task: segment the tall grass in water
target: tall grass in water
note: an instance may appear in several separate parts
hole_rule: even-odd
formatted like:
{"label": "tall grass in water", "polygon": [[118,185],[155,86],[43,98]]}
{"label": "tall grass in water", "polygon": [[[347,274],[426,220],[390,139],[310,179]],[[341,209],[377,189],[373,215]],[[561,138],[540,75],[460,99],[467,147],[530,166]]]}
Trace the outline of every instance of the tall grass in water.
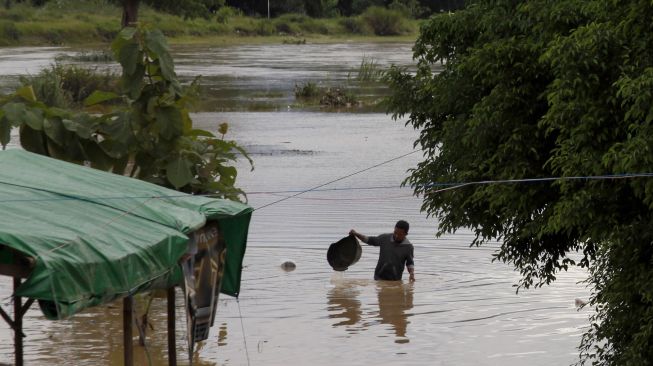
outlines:
{"label": "tall grass in water", "polygon": [[110,51],[106,50],[102,50],[98,51],[84,51],[73,55],[61,54],[56,56],[55,59],[57,61],[61,61],[66,60],[80,62],[114,62],[114,56]]}
{"label": "tall grass in water", "polygon": [[358,74],[357,72],[356,80],[360,82],[376,82],[380,81],[384,74],[384,71],[376,61],[375,59],[368,57],[364,56],[359,67]]}
{"label": "tall grass in water", "polygon": [[320,89],[316,83],[310,81],[300,85],[296,84],[294,90],[295,97],[298,99],[307,99],[318,98],[321,93]]}
{"label": "tall grass in water", "polygon": [[118,80],[118,76],[108,71],[104,72],[100,72],[95,69],[90,69],[72,65],[66,65],[56,64],[48,68],[42,70],[36,75],[25,76],[20,78],[21,84],[26,85],[31,85],[36,95],[38,100],[50,106],[66,108],[81,108],[83,102],[93,91],[97,90],[119,92]]}

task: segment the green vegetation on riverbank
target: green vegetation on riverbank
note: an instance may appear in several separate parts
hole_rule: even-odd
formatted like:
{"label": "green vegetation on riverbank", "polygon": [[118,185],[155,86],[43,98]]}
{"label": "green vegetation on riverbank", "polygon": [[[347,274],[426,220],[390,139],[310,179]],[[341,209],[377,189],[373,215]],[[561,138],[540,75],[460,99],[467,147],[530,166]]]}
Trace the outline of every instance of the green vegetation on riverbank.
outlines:
{"label": "green vegetation on riverbank", "polygon": [[[181,17],[156,11],[143,5],[140,11],[141,22],[150,24],[162,30],[172,43],[216,43],[223,44],[246,43],[267,43],[300,42],[304,40],[311,42],[323,42],[349,40],[360,41],[415,40],[420,21],[408,18],[398,11],[374,7],[357,16],[318,19],[298,14],[287,14],[271,19],[244,16],[235,10],[225,7],[209,18],[185,19]],[[106,43],[112,41],[120,29],[121,9],[104,1],[98,0],[89,1],[76,0],[72,1],[50,2],[41,7],[34,7],[25,3],[16,4],[9,9],[0,8],[0,46],[51,45],[72,45]]]}

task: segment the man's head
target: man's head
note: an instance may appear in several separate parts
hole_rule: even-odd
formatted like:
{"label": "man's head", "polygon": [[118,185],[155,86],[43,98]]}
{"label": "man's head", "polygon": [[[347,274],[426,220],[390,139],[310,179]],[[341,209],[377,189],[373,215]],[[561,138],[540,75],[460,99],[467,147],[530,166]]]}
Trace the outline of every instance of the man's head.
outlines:
{"label": "man's head", "polygon": [[394,241],[398,243],[402,242],[406,237],[408,233],[409,229],[409,223],[403,220],[399,220],[396,224],[394,229],[393,236]]}

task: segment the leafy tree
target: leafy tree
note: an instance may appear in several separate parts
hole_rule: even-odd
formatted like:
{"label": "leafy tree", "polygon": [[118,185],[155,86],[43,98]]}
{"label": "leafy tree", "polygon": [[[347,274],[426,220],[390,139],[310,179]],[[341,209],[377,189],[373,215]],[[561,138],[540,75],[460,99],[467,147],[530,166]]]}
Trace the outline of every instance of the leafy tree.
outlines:
{"label": "leafy tree", "polygon": [[319,18],[328,17],[333,17],[337,15],[337,0],[305,0],[304,6],[308,16]]}
{"label": "leafy tree", "polygon": [[[271,16],[275,17],[287,13],[293,13],[304,14],[306,11],[305,4],[311,6],[315,3],[320,3],[314,5],[318,8],[322,8],[322,3],[329,3],[329,0],[270,0],[269,3]],[[266,16],[268,3],[267,1],[255,0],[226,0],[227,5],[241,10],[246,14],[251,16],[258,15]]]}
{"label": "leafy tree", "polygon": [[[649,178],[611,179],[577,179],[573,178],[653,172],[653,59],[650,52],[653,46],[653,6],[650,1],[615,2],[604,0],[477,0],[455,13],[433,17],[423,28],[413,50],[419,66],[415,75],[393,67],[388,76],[393,92],[388,104],[395,117],[409,116],[407,124],[421,131],[416,143],[426,155],[406,180],[423,199],[422,209],[439,220],[438,234],[454,232],[460,228],[470,228],[477,234],[472,246],[496,240],[502,243],[494,259],[513,264],[522,275],[519,287],[541,286],[554,281],[558,272],[574,265],[590,268],[588,282],[593,289],[590,305],[596,308],[580,346],[580,363],[615,365],[647,365],[653,363],[653,180]],[[441,188],[450,182],[472,182],[559,177],[567,179],[505,184],[470,184],[447,190]],[[434,71],[444,62],[440,74]]]}
{"label": "leafy tree", "polygon": [[419,0],[421,7],[429,9],[429,12],[433,13],[442,12],[454,11],[465,7],[465,3],[471,1],[459,0]]}
{"label": "leafy tree", "polygon": [[[190,18],[203,17],[207,18],[221,7],[225,5],[225,0],[187,0],[183,1],[173,0],[144,0],[142,1],[155,9]],[[110,0],[123,7],[122,23],[123,27],[133,24],[138,21],[138,9],[142,0]]]}
{"label": "leafy tree", "polygon": [[401,13],[405,16],[414,17],[419,17],[424,11],[419,4],[418,0],[394,0],[389,6],[388,4],[388,9],[399,11]]}
{"label": "leafy tree", "polygon": [[[37,100],[31,86],[22,87],[14,94],[0,100],[0,143],[4,148],[10,140],[10,130],[15,127],[19,128],[21,146],[29,151],[76,163],[86,163],[96,168],[130,176],[190,193],[212,194],[236,200],[243,192],[235,187],[236,169],[232,164],[240,153],[247,158],[246,152],[234,142],[219,138],[210,132],[193,128],[188,109],[193,100],[193,88],[183,89],[177,80],[172,59],[162,33],[157,30],[127,27],[122,30],[111,46],[123,70],[121,95],[97,90],[86,99],[85,104],[90,110],[81,112],[48,106]],[[122,99],[124,104],[106,106],[102,103]],[[223,136],[227,131],[228,125],[220,125],[218,131]]]}
{"label": "leafy tree", "polygon": [[384,0],[354,0],[351,2],[351,6],[352,14],[360,14],[370,7],[375,6],[377,6],[382,7],[386,5]]}

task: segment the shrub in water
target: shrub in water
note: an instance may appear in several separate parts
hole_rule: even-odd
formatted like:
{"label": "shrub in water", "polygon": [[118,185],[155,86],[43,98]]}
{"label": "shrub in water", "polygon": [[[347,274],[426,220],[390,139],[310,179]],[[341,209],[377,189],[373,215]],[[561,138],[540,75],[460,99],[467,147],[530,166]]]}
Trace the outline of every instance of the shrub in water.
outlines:
{"label": "shrub in water", "polygon": [[339,19],[339,24],[344,28],[347,33],[358,34],[366,34],[370,33],[369,27],[365,21],[359,17],[348,17]]}
{"label": "shrub in water", "polygon": [[38,99],[47,105],[56,107],[67,108],[77,106],[81,106],[83,102],[93,91],[98,90],[118,92],[118,77],[110,72],[98,72],[97,70],[84,68],[72,65],[64,65],[56,64],[47,69],[42,70],[39,74],[32,76],[21,77],[20,81],[24,85],[31,85]]}
{"label": "shrub in water", "polygon": [[64,60],[68,60],[80,62],[113,62],[114,60],[113,54],[108,51],[102,50],[98,51],[83,51],[77,54],[73,55],[68,55],[64,54],[56,56],[55,58],[57,61]]}
{"label": "shrub in water", "polygon": [[287,13],[289,14],[284,14],[278,17],[277,20],[278,20],[291,23],[304,23],[311,20],[312,19],[306,16],[306,15],[294,13]]}
{"label": "shrub in water", "polygon": [[302,85],[295,85],[294,92],[296,98],[301,99],[306,99],[315,98],[320,95],[320,91],[316,83],[309,81]]}
{"label": "shrub in water", "polygon": [[306,33],[317,34],[330,34],[329,30],[325,23],[315,19],[310,18],[306,18],[304,21],[299,23],[299,26],[302,31]]}
{"label": "shrub in water", "polygon": [[63,89],[61,79],[55,70],[56,66],[51,68],[42,70],[38,75],[32,76],[23,76],[19,78],[22,85],[31,85],[38,100],[49,106],[64,108],[68,108],[72,104],[70,96]]}
{"label": "shrub in water", "polygon": [[276,19],[275,22],[274,21],[277,32],[291,35],[295,35],[301,33],[301,31],[297,24],[290,22],[285,19]]}
{"label": "shrub in water", "polygon": [[332,88],[327,88],[324,94],[320,100],[320,104],[324,106],[337,107],[344,106],[348,107],[354,105],[357,101],[353,93],[343,87],[334,87]]}
{"label": "shrub in water", "polygon": [[7,21],[2,21],[0,24],[0,44],[4,39],[12,41],[18,41],[20,38],[20,32],[13,22]]}
{"label": "shrub in water", "polygon": [[215,17],[217,22],[223,24],[227,24],[231,18],[238,16],[242,15],[241,14],[240,10],[232,7],[227,6],[223,6],[216,12]]}
{"label": "shrub in water", "polygon": [[260,36],[265,36],[272,35],[276,33],[276,29],[273,23],[266,19],[264,20],[260,20],[257,24],[255,29],[255,33]]}
{"label": "shrub in water", "polygon": [[400,12],[379,7],[370,7],[362,14],[362,18],[371,28],[376,35],[385,36],[394,35],[398,35],[402,33],[404,29],[404,23],[405,19]]}

